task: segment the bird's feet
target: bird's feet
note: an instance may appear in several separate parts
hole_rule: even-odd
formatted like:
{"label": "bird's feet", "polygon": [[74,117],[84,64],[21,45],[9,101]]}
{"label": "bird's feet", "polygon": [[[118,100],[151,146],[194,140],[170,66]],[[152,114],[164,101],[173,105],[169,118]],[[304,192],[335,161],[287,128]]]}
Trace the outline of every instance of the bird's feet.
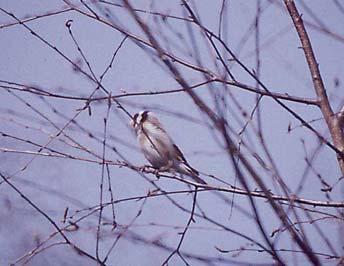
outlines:
{"label": "bird's feet", "polygon": [[144,166],[139,167],[139,171],[143,173],[151,173],[155,175],[157,174],[158,171],[159,173],[159,169],[153,167],[148,165],[144,165]]}
{"label": "bird's feet", "polygon": [[158,181],[160,178],[160,174],[159,174],[160,172],[160,168],[155,168],[153,173],[157,178]]}
{"label": "bird's feet", "polygon": [[160,173],[160,168],[153,168],[152,170],[152,167],[145,165],[140,167],[139,166],[139,171],[143,173],[150,173],[156,176],[158,180],[160,178],[159,171]]}
{"label": "bird's feet", "polygon": [[173,165],[173,161],[169,160],[167,164],[159,168],[160,173],[161,172],[164,172],[169,170],[171,169]]}
{"label": "bird's feet", "polygon": [[147,172],[147,166],[145,165],[143,166],[138,167],[138,169],[139,171],[144,173]]}

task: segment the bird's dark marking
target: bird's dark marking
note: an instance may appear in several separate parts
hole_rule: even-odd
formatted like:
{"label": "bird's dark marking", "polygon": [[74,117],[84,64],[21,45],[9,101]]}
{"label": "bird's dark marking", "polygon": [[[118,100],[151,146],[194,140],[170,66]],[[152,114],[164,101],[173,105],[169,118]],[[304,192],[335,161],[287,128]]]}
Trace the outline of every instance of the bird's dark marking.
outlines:
{"label": "bird's dark marking", "polygon": [[143,123],[145,120],[146,122],[146,120],[148,116],[148,112],[150,111],[144,111],[142,114],[142,118],[140,122]]}
{"label": "bird's dark marking", "polygon": [[183,154],[177,145],[173,144],[177,156],[180,160],[182,162],[191,169],[191,170],[197,177],[199,174],[199,172],[190,165],[185,158]]}
{"label": "bird's dark marking", "polygon": [[187,163],[187,162],[183,154],[177,145],[173,144],[173,145],[175,149],[176,153],[180,160],[181,161],[185,163]]}
{"label": "bird's dark marking", "polygon": [[137,116],[138,118],[138,113],[136,113],[133,118],[133,120],[136,124]]}

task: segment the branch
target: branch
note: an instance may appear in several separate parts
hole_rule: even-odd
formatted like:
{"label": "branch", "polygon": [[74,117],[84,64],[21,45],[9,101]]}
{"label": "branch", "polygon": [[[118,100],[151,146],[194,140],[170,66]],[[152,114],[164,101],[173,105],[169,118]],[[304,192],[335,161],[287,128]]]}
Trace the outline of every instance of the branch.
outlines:
{"label": "branch", "polygon": [[[213,74],[213,78],[197,83],[186,88],[182,88],[170,89],[155,91],[148,91],[129,93],[124,93],[112,95],[111,99],[116,100],[114,99],[136,96],[152,96],[156,95],[177,93],[181,92],[185,92],[189,89],[195,89],[202,86],[212,82],[217,82],[236,87],[246,91],[269,97],[276,98],[283,100],[299,103],[316,106],[319,104],[318,100],[310,98],[305,97],[301,97],[290,95],[286,93],[270,92],[236,81],[234,81],[223,79]],[[91,102],[108,100],[110,98],[108,96],[89,98],[90,97],[74,96],[54,93],[35,86],[22,84],[10,81],[0,80],[0,88],[8,90],[17,90],[23,92],[30,93],[46,97],[50,97],[60,99],[67,100],[86,101]],[[7,85],[2,85],[1,83],[9,84]]]}
{"label": "branch", "polygon": [[[173,179],[195,186],[195,185],[199,187],[199,192],[204,191],[217,190],[217,191],[233,193],[241,195],[250,195],[254,197],[267,199],[271,197],[272,200],[279,201],[288,202],[292,201],[294,203],[299,203],[307,205],[310,205],[314,207],[332,207],[339,208],[344,207],[344,201],[324,201],[312,200],[296,197],[288,197],[277,195],[269,192],[269,197],[266,193],[254,191],[248,191],[233,186],[227,187],[221,187],[203,184],[195,183],[195,182],[183,179],[176,176],[172,176],[167,174],[162,174],[158,173],[159,177],[161,177]],[[136,171],[139,171],[156,175],[157,173],[156,169],[152,168],[153,167],[146,166],[143,168],[130,165],[122,161],[122,166],[130,168]]]}
{"label": "branch", "polygon": [[66,244],[70,245],[72,247],[79,253],[86,256],[91,259],[97,262],[101,263],[101,265],[105,265],[97,260],[95,257],[83,250],[71,242],[63,232],[61,228],[57,225],[53,219],[43,211],[26,196],[15,186],[9,181],[7,177],[5,177],[1,172],[0,174],[1,178],[19,195],[30,205],[47,220],[48,220],[51,225],[55,228],[64,240]]}
{"label": "branch", "polygon": [[[252,191],[248,191],[235,187],[236,186],[221,187],[210,185],[204,185],[180,178],[179,177],[161,173],[159,171],[158,176],[161,177],[178,180],[178,181],[183,182],[190,185],[197,186],[201,188],[199,191],[207,191],[214,190],[242,195],[250,195],[254,197],[268,199],[268,195],[262,192]],[[270,193],[269,194],[272,200],[280,201],[285,202],[290,202],[291,199],[293,203],[299,203],[314,206],[312,207],[343,208],[344,206],[344,201],[323,201],[307,199],[296,197],[292,197],[290,198],[283,196]],[[0,152],[5,152],[27,154],[35,154],[39,156],[78,160],[85,162],[94,163],[101,165],[102,161],[101,160],[84,158],[80,157],[76,157],[71,155],[67,155],[54,153],[46,153],[42,152],[40,153],[29,151],[9,149],[7,148],[0,148]],[[157,170],[149,166],[141,167],[136,166],[123,162],[105,161],[105,164],[112,165],[119,167],[124,167],[129,168],[138,172],[144,172],[142,173],[157,175]]]}
{"label": "branch", "polygon": [[285,4],[292,19],[300,40],[302,44],[302,46],[308,65],[312,78],[314,89],[319,100],[319,106],[323,115],[330,132],[333,142],[334,146],[341,152],[337,157],[340,168],[342,173],[344,174],[344,157],[342,154],[344,150],[344,136],[340,126],[339,120],[337,116],[335,116],[329,102],[326,91],[314,53],[312,47],[311,42],[308,35],[306,30],[302,19],[297,9],[293,0],[284,0]]}
{"label": "branch", "polygon": [[192,221],[194,221],[195,205],[196,207],[197,192],[198,188],[196,186],[195,189],[193,200],[192,209],[187,223],[182,233],[181,232],[181,237],[177,247],[168,257],[162,264],[162,266],[167,265],[168,265],[169,260],[173,257],[173,255],[177,253],[180,257],[185,263],[187,265],[189,265],[183,257],[181,253],[180,252],[180,248],[182,244],[186,234]]}
{"label": "branch", "polygon": [[341,109],[337,114],[338,122],[340,127],[343,128],[344,126],[344,104]]}

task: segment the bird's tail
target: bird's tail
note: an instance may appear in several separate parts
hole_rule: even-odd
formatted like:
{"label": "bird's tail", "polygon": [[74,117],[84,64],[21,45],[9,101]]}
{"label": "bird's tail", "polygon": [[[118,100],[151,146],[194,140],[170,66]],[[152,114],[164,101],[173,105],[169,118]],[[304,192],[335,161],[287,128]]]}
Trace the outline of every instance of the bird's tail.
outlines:
{"label": "bird's tail", "polygon": [[188,164],[182,163],[179,167],[179,172],[183,174],[189,175],[192,178],[198,183],[203,184],[207,184],[204,180],[199,177],[199,172]]}

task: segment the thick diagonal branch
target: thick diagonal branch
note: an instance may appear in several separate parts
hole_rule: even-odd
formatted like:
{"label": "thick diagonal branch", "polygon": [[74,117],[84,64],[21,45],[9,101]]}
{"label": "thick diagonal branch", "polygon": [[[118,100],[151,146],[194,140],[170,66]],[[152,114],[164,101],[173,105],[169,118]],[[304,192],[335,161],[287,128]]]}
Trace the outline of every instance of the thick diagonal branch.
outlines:
{"label": "thick diagonal branch", "polygon": [[[293,0],[284,0],[285,4],[292,19],[297,32],[301,42],[302,46],[312,78],[314,89],[318,98],[319,102],[319,106],[330,132],[332,140],[334,145],[339,151],[344,152],[344,136],[340,124],[338,117],[334,114],[328,99],[326,91],[312,47],[311,42],[309,38],[302,19],[297,9]],[[344,160],[343,155],[337,154],[338,161],[342,174],[344,174]]]}

